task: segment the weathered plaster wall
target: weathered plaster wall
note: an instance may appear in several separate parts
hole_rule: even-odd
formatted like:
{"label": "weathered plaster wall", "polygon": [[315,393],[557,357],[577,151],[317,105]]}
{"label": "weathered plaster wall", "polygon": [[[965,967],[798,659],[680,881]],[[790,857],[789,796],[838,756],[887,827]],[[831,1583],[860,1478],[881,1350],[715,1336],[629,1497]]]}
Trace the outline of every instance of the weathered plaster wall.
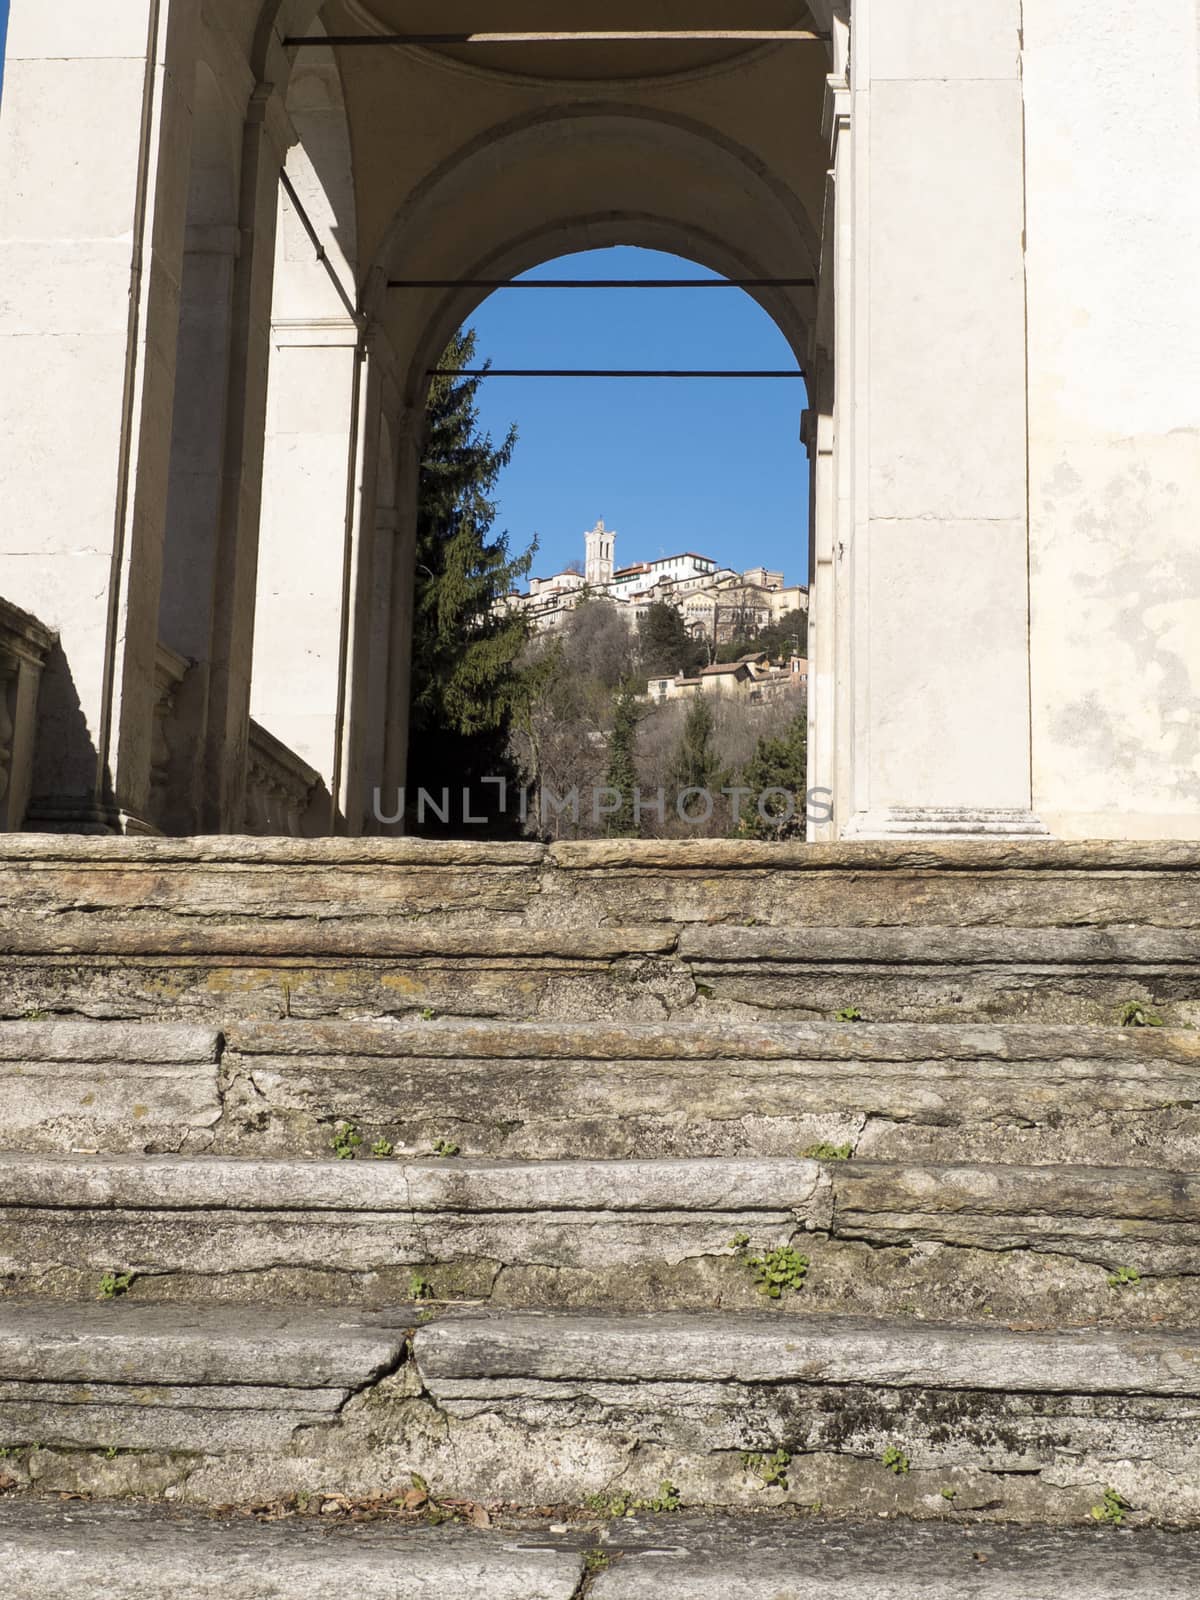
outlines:
{"label": "weathered plaster wall", "polygon": [[1200,282],[1200,15],[1194,0],[1025,0],[1025,85],[1028,151],[1028,257],[1030,381],[1033,748],[1035,805],[1054,831],[1068,837],[1200,837]]}

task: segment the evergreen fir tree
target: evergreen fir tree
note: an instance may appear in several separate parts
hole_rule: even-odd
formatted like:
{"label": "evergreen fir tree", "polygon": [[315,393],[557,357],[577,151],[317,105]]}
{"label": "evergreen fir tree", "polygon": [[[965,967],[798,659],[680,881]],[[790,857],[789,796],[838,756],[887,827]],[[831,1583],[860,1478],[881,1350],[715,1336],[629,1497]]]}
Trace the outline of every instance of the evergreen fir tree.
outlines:
{"label": "evergreen fir tree", "polygon": [[[517,438],[515,425],[499,446],[479,431],[476,398],[481,379],[436,377],[428,398],[426,437],[420,477],[415,574],[413,664],[408,787],[410,824],[418,831],[480,832],[463,823],[463,788],[470,788],[474,815],[498,792],[480,784],[484,777],[511,777],[506,755],[509,728],[524,689],[519,661],[528,636],[527,622],[520,613],[498,614],[493,607],[530,569],[536,546],[513,558],[506,535],[491,534],[497,508],[492,496],[502,471],[511,461]],[[427,813],[423,830],[415,821],[416,792],[423,787],[440,803],[443,788],[451,790],[450,823],[441,825]],[[440,365],[451,370],[471,367],[477,352],[474,332],[459,332],[451,342]]]}
{"label": "evergreen fir tree", "polygon": [[655,602],[648,609],[639,627],[639,647],[642,669],[646,677],[660,677],[695,671],[707,657],[706,646],[689,635],[683,615],[676,606],[663,602]]}
{"label": "evergreen fir tree", "polygon": [[[694,789],[710,792],[716,798],[726,777],[712,743],[715,725],[712,709],[706,694],[702,691],[696,693],[689,708],[670,769],[670,780],[674,793],[674,805],[678,807],[679,797],[685,790]],[[699,800],[694,800],[687,810],[699,814],[704,808]]]}
{"label": "evergreen fir tree", "polygon": [[621,808],[608,820],[607,833],[613,837],[632,837],[637,835],[634,818],[634,792],[638,784],[636,761],[636,744],[639,715],[638,702],[631,688],[626,687],[619,692],[614,705],[614,723],[608,744],[608,762],[604,784],[621,795]]}
{"label": "evergreen fir tree", "polygon": [[[805,837],[806,826],[807,761],[807,712],[798,715],[780,738],[760,738],[754,755],[743,772],[742,786],[754,792],[743,813],[740,832],[746,836],[768,840]],[[788,818],[786,805],[777,794],[765,802],[765,808],[776,820],[765,821],[757,808],[759,797],[771,789],[783,789],[794,796],[795,813]]]}

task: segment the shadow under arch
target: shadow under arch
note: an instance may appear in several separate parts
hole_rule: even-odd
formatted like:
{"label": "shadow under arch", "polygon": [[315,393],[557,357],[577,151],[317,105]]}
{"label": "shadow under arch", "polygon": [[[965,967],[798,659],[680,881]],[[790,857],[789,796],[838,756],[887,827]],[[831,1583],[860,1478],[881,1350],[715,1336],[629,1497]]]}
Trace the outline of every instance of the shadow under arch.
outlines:
{"label": "shadow under arch", "polygon": [[[799,194],[764,166],[754,153],[694,119],[609,102],[538,110],[477,136],[439,166],[403,201],[383,237],[373,267],[379,281],[394,277],[455,281],[513,276],[562,255],[617,245],[663,250],[733,278],[816,278],[818,256],[816,230]],[[393,291],[379,311],[396,353],[406,405],[423,406],[428,372],[456,327],[469,317],[488,292],[464,287],[458,291]],[[815,288],[747,290],[783,332],[802,368],[808,359],[809,332],[816,318]]]}

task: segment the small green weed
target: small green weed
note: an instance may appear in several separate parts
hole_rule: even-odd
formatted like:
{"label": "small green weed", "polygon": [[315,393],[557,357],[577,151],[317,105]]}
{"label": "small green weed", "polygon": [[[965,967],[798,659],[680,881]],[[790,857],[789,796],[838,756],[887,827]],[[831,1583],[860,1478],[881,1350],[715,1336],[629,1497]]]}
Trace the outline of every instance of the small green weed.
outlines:
{"label": "small green weed", "polygon": [[859,1022],[865,1020],[862,1010],[855,1006],[850,1006],[838,1011],[833,1019],[838,1022],[848,1023]]}
{"label": "small green weed", "polygon": [[432,1147],[431,1154],[436,1157],[443,1158],[451,1158],[459,1155],[460,1147],[457,1143],[444,1139],[438,1139]]}
{"label": "small green weed", "polygon": [[436,1020],[438,1014],[435,1008],[431,1007],[424,1007],[419,1014],[420,1020],[427,1021]]}
{"label": "small green weed", "polygon": [[828,1142],[819,1142],[800,1152],[801,1158],[823,1161],[848,1161],[854,1152],[850,1143],[835,1145]]}
{"label": "small green weed", "polygon": [[616,1518],[634,1515],[643,1512],[662,1514],[678,1511],[682,1504],[680,1491],[668,1480],[663,1480],[656,1496],[646,1499],[623,1496],[607,1497],[603,1495],[595,1495],[588,1497],[585,1505],[603,1515]]}
{"label": "small green weed", "polygon": [[44,1021],[50,1019],[50,1012],[41,1008],[33,1008],[23,1014],[22,1020],[35,1021]]}
{"label": "small green weed", "polygon": [[1141,1280],[1140,1273],[1136,1268],[1122,1266],[1107,1278],[1108,1284],[1112,1289],[1117,1289],[1138,1284]]}
{"label": "small green weed", "polygon": [[355,1159],[357,1151],[363,1143],[361,1135],[353,1124],[343,1120],[336,1124],[331,1147],[336,1158],[340,1160],[350,1160]]}
{"label": "small green weed", "polygon": [[957,1489],[953,1487],[943,1487],[940,1491],[942,1497],[949,1502],[953,1502],[957,1495]]}
{"label": "small green weed", "polygon": [[894,1445],[889,1445],[884,1450],[881,1458],[883,1466],[897,1475],[907,1474],[910,1470],[910,1463],[909,1459],[902,1449]]}
{"label": "small green weed", "polygon": [[106,1300],[113,1300],[126,1294],[132,1286],[137,1275],[133,1272],[115,1273],[110,1271],[103,1275],[98,1286],[99,1298]]}
{"label": "small green weed", "polygon": [[765,1488],[779,1488],[786,1491],[789,1487],[788,1470],[792,1457],[789,1452],[779,1448],[770,1456],[752,1453],[743,1453],[741,1460],[744,1468],[759,1478]]}
{"label": "small green weed", "polygon": [[797,1293],[803,1288],[810,1264],[809,1258],[787,1245],[768,1250],[757,1256],[751,1255],[747,1249],[749,1242],[748,1235],[738,1234],[731,1241],[731,1247],[739,1251],[746,1266],[751,1272],[758,1292],[773,1300],[780,1299],[786,1289]]}
{"label": "small green weed", "polygon": [[584,1569],[586,1574],[590,1575],[605,1571],[610,1565],[610,1556],[599,1547],[594,1547],[584,1552]]}
{"label": "small green weed", "polygon": [[1164,1023],[1162,1018],[1148,1009],[1143,1002],[1131,1000],[1122,1007],[1119,1016],[1120,1025],[1124,1027],[1163,1027]]}
{"label": "small green weed", "polygon": [[415,1301],[423,1301],[432,1297],[432,1287],[426,1278],[417,1271],[410,1276],[409,1289],[410,1298]]}
{"label": "small green weed", "polygon": [[385,1159],[394,1155],[394,1145],[385,1138],[380,1138],[374,1142],[371,1148],[371,1155],[378,1159]]}
{"label": "small green weed", "polygon": [[1091,1508],[1091,1514],[1094,1520],[1113,1526],[1120,1526],[1124,1524],[1126,1512],[1132,1509],[1129,1502],[1114,1489],[1109,1487],[1104,1490],[1102,1503]]}
{"label": "small green weed", "polygon": [[697,995],[703,998],[710,999],[715,997],[715,989],[710,985],[700,982],[695,982],[695,988]]}

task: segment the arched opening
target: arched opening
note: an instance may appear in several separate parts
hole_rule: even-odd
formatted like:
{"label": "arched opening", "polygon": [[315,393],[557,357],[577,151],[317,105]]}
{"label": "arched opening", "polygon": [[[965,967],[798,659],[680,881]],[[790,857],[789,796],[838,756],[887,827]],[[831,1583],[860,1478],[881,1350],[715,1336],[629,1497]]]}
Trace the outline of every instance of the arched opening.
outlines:
{"label": "arched opening", "polygon": [[[668,253],[709,273],[756,283],[752,295],[786,340],[786,365],[806,366],[816,315],[817,246],[807,207],[797,193],[747,150],[724,135],[675,115],[612,101],[522,116],[461,148],[412,191],[396,216],[380,251],[380,275],[394,285],[378,312],[401,371],[407,418],[422,417],[430,375],[454,331],[468,322],[487,296],[479,281],[507,280],[558,258],[622,246]],[[400,558],[413,570],[418,464],[416,452],[402,453],[399,465],[398,517]],[[393,728],[386,774],[390,793],[402,780],[403,766],[394,749],[399,730]],[[703,318],[699,315],[688,366],[703,366]],[[814,169],[809,184],[817,184],[818,158],[814,149],[798,165]],[[404,652],[403,624],[394,635],[394,647]],[[797,552],[801,580],[809,581],[802,551]],[[799,434],[801,404],[795,405],[795,434]],[[553,365],[572,366],[569,354]],[[412,288],[414,279],[437,287]],[[408,699],[408,685],[393,700]]]}
{"label": "arched opening", "polygon": [[[487,359],[503,372],[533,369],[538,377],[498,377],[473,387],[479,433],[500,442],[515,422],[522,437],[495,493],[511,556],[518,557],[536,533],[541,542],[529,579],[493,594],[489,620],[497,659],[509,634],[524,626],[530,639],[514,668],[494,662],[494,678],[481,682],[475,640],[488,633],[464,615],[461,665],[422,621],[415,638],[408,823],[419,831],[444,832],[437,807],[450,807],[450,827],[469,838],[484,825],[557,837],[587,837],[612,831],[611,800],[602,798],[617,702],[632,693],[639,729],[633,764],[649,805],[631,832],[662,837],[730,832],[732,806],[719,792],[711,816],[655,815],[653,802],[698,697],[713,714],[706,752],[729,783],[738,779],[764,741],[804,739],[809,558],[807,464],[800,436],[806,397],[796,350],[761,304],[725,277],[677,255],[626,246],[558,256],[477,304],[466,322],[478,340],[472,367]],[[479,705],[510,682],[522,708],[505,733],[461,729],[457,678],[471,662]],[[417,562],[418,617],[424,619],[458,575],[435,576],[437,539],[425,524]],[[774,377],[545,377],[562,371],[771,373]],[[566,821],[549,792],[578,794]],[[500,778],[508,780],[508,816],[494,814]],[[459,777],[477,789],[469,806],[458,804]],[[759,283],[759,300],[780,296]]]}

